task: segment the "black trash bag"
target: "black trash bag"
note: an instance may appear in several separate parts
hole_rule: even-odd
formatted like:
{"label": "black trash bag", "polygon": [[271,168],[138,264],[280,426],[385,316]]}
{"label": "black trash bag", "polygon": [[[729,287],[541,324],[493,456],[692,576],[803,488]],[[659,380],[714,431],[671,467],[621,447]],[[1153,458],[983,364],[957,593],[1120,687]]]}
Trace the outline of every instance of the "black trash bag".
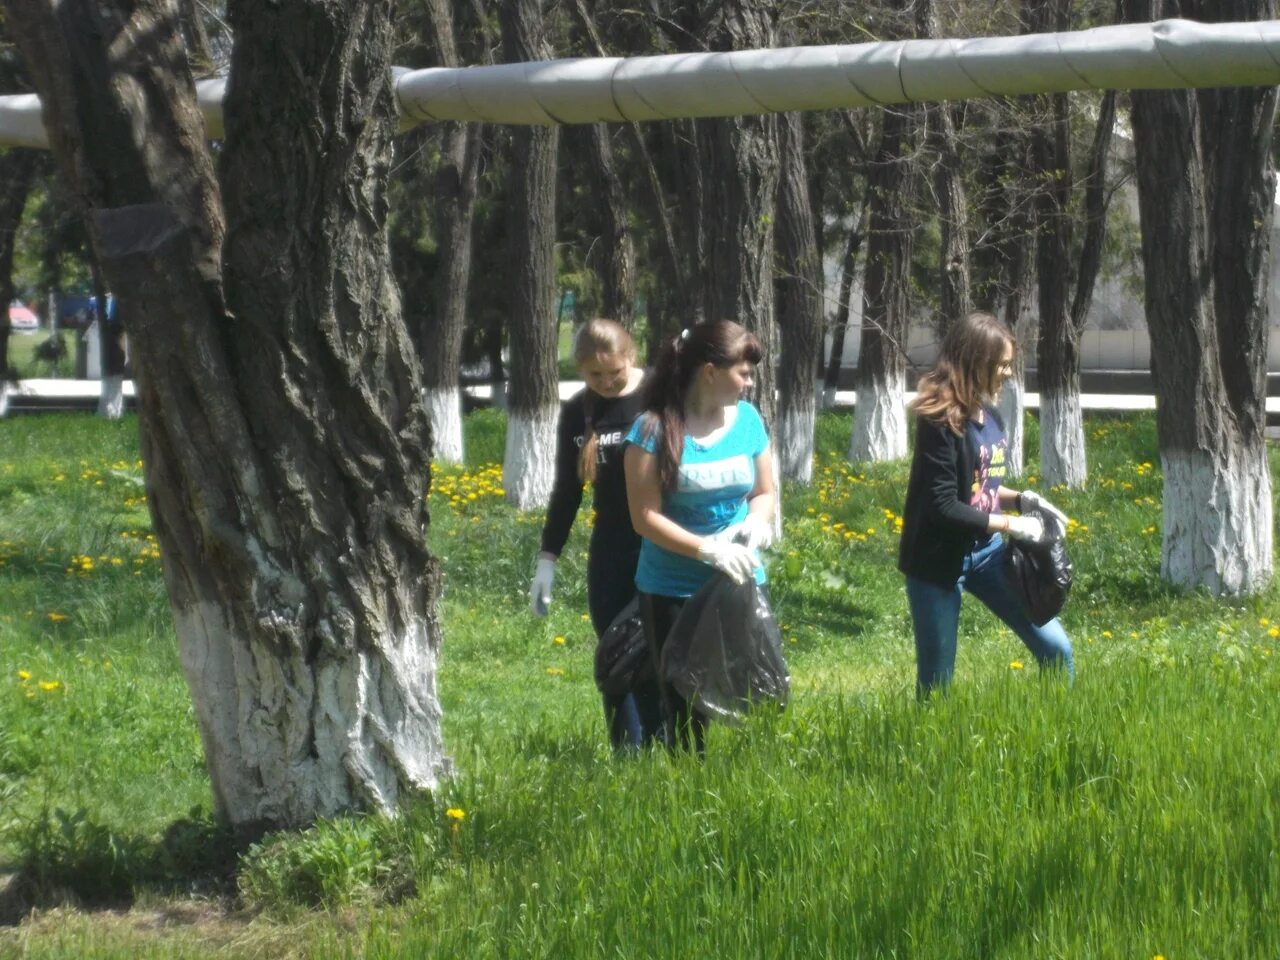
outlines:
{"label": "black trash bag", "polygon": [[772,702],[783,708],[789,696],[789,672],[783,655],[780,630],[765,595],[753,580],[739,585],[723,574],[717,574],[686,603],[671,629],[662,652],[660,674],[692,707],[709,718],[734,724],[752,705]]}
{"label": "black trash bag", "polygon": [[1066,532],[1060,521],[1037,510],[1029,510],[1024,515],[1039,517],[1044,524],[1045,534],[1043,539],[1036,543],[1009,539],[1004,560],[1004,573],[1007,581],[1029,619],[1037,626],[1043,626],[1059,614],[1065,605],[1073,582],[1073,566],[1066,549]]}
{"label": "black trash bag", "polygon": [[595,682],[601,693],[611,696],[621,696],[631,692],[639,681],[652,675],[651,657],[638,604],[638,598],[633,598],[614,619],[599,640],[595,652]]}

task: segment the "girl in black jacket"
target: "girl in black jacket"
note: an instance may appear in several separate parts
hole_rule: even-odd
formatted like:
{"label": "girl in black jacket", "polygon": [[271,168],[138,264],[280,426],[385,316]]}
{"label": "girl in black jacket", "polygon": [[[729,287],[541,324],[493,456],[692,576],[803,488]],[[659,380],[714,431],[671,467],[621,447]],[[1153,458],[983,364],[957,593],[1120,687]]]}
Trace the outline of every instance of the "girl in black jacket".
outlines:
{"label": "girl in black jacket", "polygon": [[1063,514],[1033,491],[1019,492],[1002,485],[1007,472],[1008,445],[1002,422],[991,404],[1011,372],[1016,343],[1009,329],[992,314],[974,313],[954,325],[944,340],[936,366],[921,378],[913,408],[917,415],[917,428],[900,545],[899,569],[904,572],[915,637],[918,695],[949,683],[954,669],[958,620],[963,590],[974,594],[1019,636],[1041,666],[1059,666],[1073,675],[1072,646],[1057,618],[1038,628],[1028,619],[1003,576],[1005,537],[1035,541],[1043,537],[1043,524],[1038,517],[1005,515],[1006,507],[1022,511],[1034,508],[1067,522]]}
{"label": "girl in black jacket", "polygon": [[[636,350],[630,334],[616,321],[594,318],[580,329],[574,341],[574,358],[587,386],[562,404],[557,431],[556,472],[530,590],[530,608],[536,616],[546,616],[550,604],[556,566],[578,512],[586,483],[592,484],[595,515],[587,560],[587,596],[591,622],[599,638],[635,595],[635,577],[641,542],[631,522],[623,471],[623,441],[643,407],[645,371],[636,364]],[[637,689],[622,695],[604,695],[604,710],[614,749],[638,747],[655,739],[663,721],[656,679],[639,680]]]}

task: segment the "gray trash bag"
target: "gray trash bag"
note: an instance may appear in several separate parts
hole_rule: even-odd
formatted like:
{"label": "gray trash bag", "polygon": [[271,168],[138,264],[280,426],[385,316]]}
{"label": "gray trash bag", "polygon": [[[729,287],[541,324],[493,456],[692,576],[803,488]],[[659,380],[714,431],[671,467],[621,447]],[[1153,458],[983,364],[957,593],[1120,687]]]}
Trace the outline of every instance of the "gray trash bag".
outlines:
{"label": "gray trash bag", "polygon": [[780,631],[764,592],[752,581],[739,585],[723,574],[717,574],[686,603],[673,625],[662,651],[660,668],[662,676],[692,707],[708,718],[735,724],[751,706],[770,702],[784,708],[789,694],[789,673],[782,651]]}

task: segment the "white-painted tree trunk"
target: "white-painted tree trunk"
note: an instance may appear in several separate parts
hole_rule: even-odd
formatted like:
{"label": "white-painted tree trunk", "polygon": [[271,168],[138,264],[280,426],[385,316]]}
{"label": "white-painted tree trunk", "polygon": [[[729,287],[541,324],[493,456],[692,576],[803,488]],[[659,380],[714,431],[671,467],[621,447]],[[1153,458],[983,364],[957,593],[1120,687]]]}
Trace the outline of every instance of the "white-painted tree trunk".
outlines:
{"label": "white-painted tree trunk", "polygon": [[1235,447],[1216,456],[1204,451],[1173,451],[1160,455],[1164,473],[1163,510],[1162,576],[1174,585],[1189,587],[1205,586],[1214,595],[1250,594],[1265,587],[1273,575],[1273,525],[1271,480],[1264,446],[1252,450]]}
{"label": "white-painted tree trunk", "polygon": [[9,400],[11,388],[7,380],[0,378],[0,419],[7,417],[9,410]]}
{"label": "white-painted tree trunk", "polygon": [[100,393],[98,409],[98,415],[108,419],[116,420],[121,418],[124,412],[123,375],[104,375],[100,382]]}
{"label": "white-painted tree trunk", "polygon": [[1040,395],[1040,473],[1044,486],[1062,486],[1077,488],[1083,486],[1087,478],[1087,466],[1080,395],[1076,392],[1049,394],[1043,391]]}
{"label": "white-painted tree trunk", "polygon": [[781,458],[771,448],[773,469],[773,477],[775,493],[775,506],[773,518],[774,545],[781,543],[783,537],[782,488]]}
{"label": "white-painted tree trunk", "polygon": [[835,408],[837,391],[834,386],[829,388],[825,387],[821,389],[820,399],[821,409],[824,411],[829,411]]}
{"label": "white-painted tree trunk", "polygon": [[1006,380],[997,403],[997,408],[1004,423],[1008,444],[1008,475],[1012,478],[1022,477],[1025,467],[1025,413],[1026,405],[1024,384],[1020,376],[1014,376]]}
{"label": "white-painted tree trunk", "polygon": [[387,636],[372,649],[329,646],[326,661],[313,665],[307,650],[283,651],[260,635],[249,641],[229,623],[220,605],[203,603],[174,611],[182,664],[189,683],[219,811],[236,824],[305,823],[317,816],[331,816],[353,807],[388,812],[404,800],[404,786],[431,791],[449,770],[440,733],[441,710],[436,693],[437,652],[426,619],[411,622],[403,635]]}
{"label": "white-painted tree trunk", "polygon": [[822,388],[819,382],[808,403],[791,401],[780,404],[780,425],[778,441],[780,455],[775,462],[780,462],[781,476],[788,480],[806,484],[811,483],[814,451],[814,434],[816,415],[817,394]]}
{"label": "white-painted tree trunk", "polygon": [[544,507],[548,503],[554,477],[554,464],[556,440],[555,430],[559,407],[551,406],[532,415],[512,412],[508,418],[504,459],[503,484],[507,501],[522,510]]}
{"label": "white-painted tree trunk", "polygon": [[852,462],[874,462],[900,459],[908,455],[908,438],[905,399],[905,377],[891,373],[889,382],[879,389],[869,385],[860,385],[857,392],[852,435],[847,458]]}
{"label": "white-painted tree trunk", "polygon": [[464,452],[461,391],[457,386],[423,390],[423,401],[430,425],[432,444],[431,454],[433,462],[440,464],[461,464],[464,460]]}

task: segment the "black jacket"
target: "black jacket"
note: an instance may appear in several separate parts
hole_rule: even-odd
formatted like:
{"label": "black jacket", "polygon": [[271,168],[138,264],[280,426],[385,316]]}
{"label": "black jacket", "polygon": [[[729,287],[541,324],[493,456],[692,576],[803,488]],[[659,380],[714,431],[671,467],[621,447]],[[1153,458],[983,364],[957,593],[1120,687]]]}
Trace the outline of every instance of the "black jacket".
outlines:
{"label": "black jacket", "polygon": [[560,556],[582,501],[584,484],[578,473],[578,458],[587,431],[586,421],[589,415],[598,438],[597,476],[593,491],[593,503],[596,513],[593,538],[604,538],[610,549],[635,552],[639,550],[640,540],[632,525],[626,495],[623,461],[623,441],[636,417],[642,412],[646,383],[633,392],[618,398],[603,398],[584,388],[562,404],[557,429],[556,471],[541,540],[541,550]]}
{"label": "black jacket", "polygon": [[[915,578],[944,585],[954,584],[960,577],[964,557],[979,541],[988,538],[989,515],[969,505],[979,458],[967,435],[958,438],[944,422],[917,417],[914,453],[903,516],[898,566],[903,573]],[[984,406],[985,415],[993,418],[1003,432],[1004,423],[994,409]]]}

